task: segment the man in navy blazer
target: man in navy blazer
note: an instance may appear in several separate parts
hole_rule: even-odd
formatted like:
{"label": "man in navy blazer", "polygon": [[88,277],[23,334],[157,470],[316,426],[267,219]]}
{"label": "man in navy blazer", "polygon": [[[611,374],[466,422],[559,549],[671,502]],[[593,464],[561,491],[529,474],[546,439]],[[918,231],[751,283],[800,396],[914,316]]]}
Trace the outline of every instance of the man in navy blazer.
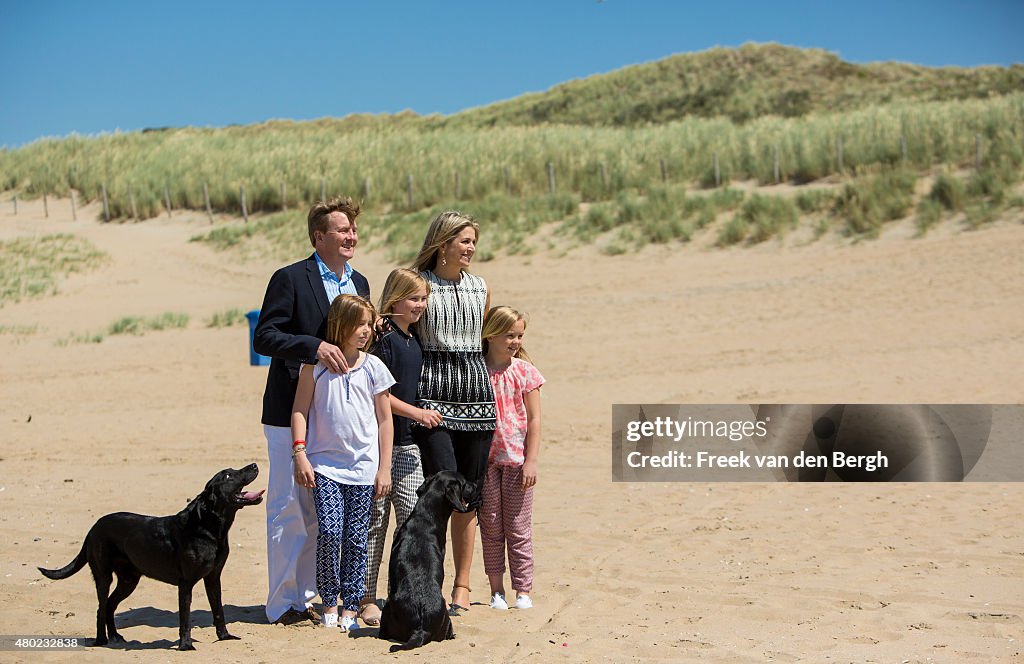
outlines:
{"label": "man in navy blazer", "polygon": [[317,520],[310,491],[295,484],[292,468],[290,420],[299,372],[303,363],[313,364],[320,360],[334,372],[348,371],[341,348],[325,341],[327,313],[332,299],[342,293],[357,294],[369,299],[369,285],[364,276],[352,269],[350,263],[358,240],[356,219],[361,209],[349,197],[313,204],[307,219],[310,242],[316,250],[310,257],[277,270],[270,279],[254,335],[253,347],[256,352],[272,358],[263,400],[262,422],[267,440],[270,465],[266,505],[269,589],[266,610],[267,620],[289,624],[308,619],[317,620],[310,603],[317,594],[315,579],[315,559]]}

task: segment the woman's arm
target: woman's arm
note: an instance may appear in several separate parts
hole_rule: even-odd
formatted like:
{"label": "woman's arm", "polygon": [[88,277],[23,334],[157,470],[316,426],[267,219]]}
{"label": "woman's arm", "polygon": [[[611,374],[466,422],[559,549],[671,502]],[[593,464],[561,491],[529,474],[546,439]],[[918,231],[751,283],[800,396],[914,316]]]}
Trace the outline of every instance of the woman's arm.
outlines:
{"label": "woman's arm", "polygon": [[374,396],[375,413],[378,426],[379,452],[379,467],[374,481],[375,491],[374,497],[378,498],[387,495],[391,489],[391,473],[393,438],[394,434],[390,401],[390,391],[386,390]]}
{"label": "woman's arm", "polygon": [[[303,365],[299,377],[291,417],[291,429],[293,441],[306,440],[307,431],[307,418],[314,391],[313,365]],[[314,487],[314,474],[312,468],[304,450],[294,453],[294,471],[296,483],[303,487],[310,488]]]}
{"label": "woman's arm", "polygon": [[522,486],[524,490],[535,485],[537,480],[537,469],[541,436],[541,410],[540,389],[538,388],[525,393],[524,398],[527,415],[527,435],[525,443],[525,458],[523,468],[523,481]]}

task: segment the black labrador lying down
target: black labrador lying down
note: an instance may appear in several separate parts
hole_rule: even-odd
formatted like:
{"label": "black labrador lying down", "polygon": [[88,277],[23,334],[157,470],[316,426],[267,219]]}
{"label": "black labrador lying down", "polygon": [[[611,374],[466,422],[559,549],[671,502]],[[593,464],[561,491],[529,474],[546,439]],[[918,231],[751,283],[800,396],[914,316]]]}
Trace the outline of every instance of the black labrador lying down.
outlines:
{"label": "black labrador lying down", "polygon": [[[179,650],[194,650],[190,633],[190,609],[193,587],[201,578],[204,582],[218,639],[237,639],[227,631],[221,596],[221,573],[229,553],[228,532],[240,507],[261,504],[264,491],[246,493],[243,488],[254,480],[259,472],[255,463],[240,469],[225,469],[216,474],[201,493],[176,515],[157,517],[121,512],[102,516],[90,530],[77,557],[65,567],[58,570],[39,569],[49,579],[63,579],[75,574],[88,563],[94,577],[98,598],[96,646],[125,641],[116,631],[114,617],[117,605],[133,592],[143,575],[178,587],[179,609]],[[118,583],[113,593],[108,596],[113,574],[117,575]]]}
{"label": "black labrador lying down", "polygon": [[475,509],[479,502],[479,488],[456,471],[442,471],[428,478],[418,489],[418,500],[411,514],[395,535],[389,566],[388,599],[383,609],[378,634],[379,638],[403,641],[401,645],[391,646],[391,652],[413,649],[431,641],[441,641],[455,637],[442,589],[444,577],[445,538],[449,519],[453,510],[464,513]]}

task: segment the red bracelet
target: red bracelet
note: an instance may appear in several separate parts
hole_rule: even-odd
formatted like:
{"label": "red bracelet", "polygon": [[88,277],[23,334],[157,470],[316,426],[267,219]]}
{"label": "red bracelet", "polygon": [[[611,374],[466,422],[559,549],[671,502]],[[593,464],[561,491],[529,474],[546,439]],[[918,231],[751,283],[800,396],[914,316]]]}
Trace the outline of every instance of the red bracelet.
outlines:
{"label": "red bracelet", "polygon": [[300,445],[305,445],[306,440],[296,440],[292,443],[292,447],[293,449],[296,447]]}

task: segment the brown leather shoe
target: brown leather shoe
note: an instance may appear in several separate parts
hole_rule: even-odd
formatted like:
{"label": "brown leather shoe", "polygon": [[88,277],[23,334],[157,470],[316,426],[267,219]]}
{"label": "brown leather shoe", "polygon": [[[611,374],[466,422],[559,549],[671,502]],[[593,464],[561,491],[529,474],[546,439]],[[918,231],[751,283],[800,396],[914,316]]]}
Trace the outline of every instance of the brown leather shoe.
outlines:
{"label": "brown leather shoe", "polygon": [[321,614],[316,611],[312,606],[307,607],[304,613],[307,618],[315,624],[320,624],[322,618]]}
{"label": "brown leather shoe", "polygon": [[[299,611],[293,608],[291,608],[280,616],[273,624],[277,624],[289,626],[301,623],[311,619],[309,615],[306,611]],[[316,621],[320,621],[318,617]]]}

